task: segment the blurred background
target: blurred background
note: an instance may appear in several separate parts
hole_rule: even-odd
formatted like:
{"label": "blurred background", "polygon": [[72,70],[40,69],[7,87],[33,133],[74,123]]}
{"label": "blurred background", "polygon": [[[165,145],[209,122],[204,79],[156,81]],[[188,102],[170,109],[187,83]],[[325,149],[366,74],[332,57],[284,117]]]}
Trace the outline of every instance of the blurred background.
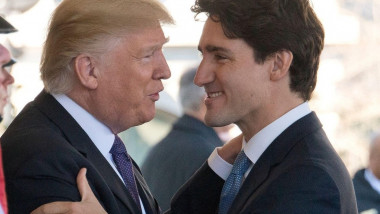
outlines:
{"label": "blurred background", "polygon": [[[316,90],[310,103],[311,107],[320,117],[328,136],[352,175],[359,168],[366,166],[368,153],[368,142],[373,133],[380,130],[380,58],[378,51],[380,47],[380,0],[312,0],[316,12],[324,25],[326,34],[325,47],[322,54]],[[194,14],[189,11],[194,0],[162,0],[176,21],[176,26],[164,26],[165,34],[171,39],[163,49],[173,76],[168,80],[164,81],[165,90],[157,104],[157,113],[155,119],[148,123],[128,130],[120,134],[126,144],[130,154],[140,164],[150,147],[159,141],[170,130],[171,125],[182,112],[177,97],[179,77],[184,70],[199,63],[201,59],[196,48],[201,34],[204,19],[200,16],[200,21],[194,21]],[[0,135],[28,101],[32,100],[43,88],[39,72],[39,63],[47,26],[52,12],[61,0],[0,0],[0,15],[4,17],[16,27],[19,31],[13,34],[0,36],[0,42],[9,48],[18,62],[13,68],[12,73],[16,79],[11,91],[11,104],[7,106],[5,118],[0,127]],[[239,129],[231,129],[231,135],[239,135]]]}

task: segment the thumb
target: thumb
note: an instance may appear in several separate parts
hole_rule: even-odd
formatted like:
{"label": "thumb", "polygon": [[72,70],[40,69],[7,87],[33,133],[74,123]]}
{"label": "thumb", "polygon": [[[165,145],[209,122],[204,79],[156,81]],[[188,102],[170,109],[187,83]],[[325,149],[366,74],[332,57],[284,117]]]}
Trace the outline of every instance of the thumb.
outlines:
{"label": "thumb", "polygon": [[84,201],[90,201],[93,199],[95,199],[95,195],[93,194],[92,190],[89,185],[86,176],[87,169],[86,168],[82,168],[79,172],[77,178],[77,183],[78,189],[80,193],[83,202]]}

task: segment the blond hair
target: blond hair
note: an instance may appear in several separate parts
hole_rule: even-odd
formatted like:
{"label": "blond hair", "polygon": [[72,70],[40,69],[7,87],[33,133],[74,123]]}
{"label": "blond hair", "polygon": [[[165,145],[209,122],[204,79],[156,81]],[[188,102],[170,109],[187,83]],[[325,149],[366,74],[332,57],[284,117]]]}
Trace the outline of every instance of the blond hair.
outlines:
{"label": "blond hair", "polygon": [[173,24],[174,22],[172,18],[163,5],[157,0],[64,0],[56,9],[51,18],[47,36],[43,50],[40,67],[41,71],[41,79],[43,80],[46,91],[52,93],[66,93],[71,90],[75,81],[72,61],[80,54],[85,53],[98,56],[107,51],[111,38],[116,38],[134,30],[157,25],[158,24]]}

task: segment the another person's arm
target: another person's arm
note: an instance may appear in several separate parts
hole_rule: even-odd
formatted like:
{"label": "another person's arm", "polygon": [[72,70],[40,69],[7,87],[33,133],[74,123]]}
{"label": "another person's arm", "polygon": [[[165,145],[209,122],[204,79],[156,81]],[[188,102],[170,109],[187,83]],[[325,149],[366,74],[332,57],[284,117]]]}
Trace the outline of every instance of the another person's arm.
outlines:
{"label": "another person's arm", "polygon": [[[81,169],[79,173],[77,178],[77,182],[78,188],[82,198],[81,202],[54,202],[43,205],[34,210],[31,214],[62,214],[66,213],[79,214],[91,213],[96,214],[102,214],[107,213],[100,204],[96,197],[94,195],[89,185],[85,175],[86,171],[85,169]],[[218,155],[222,158],[227,162],[231,164],[233,163],[237,155],[241,149],[242,135],[238,136],[227,143],[222,147],[218,148]],[[220,188],[223,183],[219,181],[219,185],[215,185],[215,188],[210,192],[214,192]],[[199,173],[204,173],[205,169],[201,169]],[[202,189],[198,193],[203,192],[204,187],[198,188]],[[205,186],[209,186],[208,182],[206,182]],[[195,196],[199,195],[194,192]],[[207,172],[211,174],[211,171]],[[216,195],[220,195],[217,192]],[[218,199],[214,201],[220,201]],[[213,181],[213,177],[211,180]],[[175,205],[176,203],[172,204]],[[202,184],[199,185],[202,186]]]}

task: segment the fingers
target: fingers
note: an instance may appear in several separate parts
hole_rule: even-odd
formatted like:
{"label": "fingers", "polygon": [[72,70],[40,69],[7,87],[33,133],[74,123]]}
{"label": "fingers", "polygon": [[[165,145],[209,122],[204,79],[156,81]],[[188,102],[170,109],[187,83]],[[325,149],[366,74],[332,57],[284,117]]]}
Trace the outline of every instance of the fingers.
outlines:
{"label": "fingers", "polygon": [[232,139],[230,139],[232,140],[228,142],[235,143],[241,143],[243,139],[243,134],[241,134],[237,136]]}
{"label": "fingers", "polygon": [[107,214],[107,213],[102,206],[98,200],[95,196],[90,186],[86,177],[87,168],[82,168],[79,172],[77,177],[77,181],[78,189],[82,198],[81,202],[76,204],[71,204],[74,205],[79,205],[74,207],[69,211],[74,211],[75,209],[75,212],[70,212],[73,213],[82,213],[103,214]]}
{"label": "fingers", "polygon": [[242,134],[232,139],[228,142],[222,147],[217,150],[220,157],[230,164],[233,164],[238,154],[241,150],[242,146],[243,135]]}
{"label": "fingers", "polygon": [[77,183],[78,189],[80,193],[83,202],[84,201],[89,201],[95,199],[95,197],[88,183],[86,176],[87,169],[86,168],[82,168],[79,172],[77,178]]}
{"label": "fingers", "polygon": [[71,202],[53,202],[41,206],[31,212],[31,214],[63,214],[68,212],[70,207]]}

